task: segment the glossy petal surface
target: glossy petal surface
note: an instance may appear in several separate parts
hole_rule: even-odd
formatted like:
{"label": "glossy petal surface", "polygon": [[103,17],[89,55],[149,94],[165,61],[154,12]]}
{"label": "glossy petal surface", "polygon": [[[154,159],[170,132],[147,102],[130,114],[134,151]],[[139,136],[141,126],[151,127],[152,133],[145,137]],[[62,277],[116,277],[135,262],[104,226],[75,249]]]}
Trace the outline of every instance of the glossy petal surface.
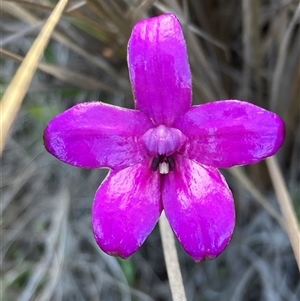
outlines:
{"label": "glossy petal surface", "polygon": [[147,159],[142,162],[133,166],[117,172],[112,171],[101,185],[96,193],[92,214],[92,222],[94,234],[96,241],[102,250],[111,255],[117,255],[126,258],[136,251],[154,228],[159,218],[162,209],[160,185],[160,178],[158,173],[152,172],[150,167],[151,163],[150,159]]}
{"label": "glossy petal surface", "polygon": [[141,142],[139,142],[139,137],[147,131],[153,125],[149,119],[141,112],[133,110],[124,109],[99,102],[89,102],[77,105],[54,118],[48,125],[45,130],[44,137],[45,147],[49,152],[60,160],[69,164],[79,167],[90,168],[109,167],[113,169],[121,169],[139,162],[147,156],[147,151]]}
{"label": "glossy petal surface", "polygon": [[161,155],[165,155],[169,156],[179,149],[186,140],[186,138],[178,129],[166,127],[163,125],[157,126],[159,127],[149,129],[143,136],[142,140],[148,150],[149,154],[153,156]]}
{"label": "glossy petal surface", "polygon": [[131,37],[128,44],[128,61],[129,71],[136,103],[136,108],[144,113],[153,120],[156,125],[162,124],[170,126],[177,117],[187,111],[191,104],[192,98],[191,73],[188,61],[187,51],[185,42],[180,23],[176,17],[172,14],[168,14],[138,22],[133,29]]}
{"label": "glossy petal surface", "polygon": [[258,162],[263,159],[276,153],[281,146],[285,136],[284,124],[278,115],[249,103],[235,100],[229,100],[225,101],[218,101],[192,107],[185,115],[180,117],[173,126],[181,130],[183,134],[189,138],[189,141],[182,150],[182,153],[191,159],[193,159],[200,163],[221,168],[227,168],[236,165],[253,164]]}
{"label": "glossy petal surface", "polygon": [[231,238],[234,229],[235,221],[235,214],[233,198],[224,178],[216,168],[208,167],[187,159],[181,155],[177,155],[175,159],[176,161],[176,167],[174,171],[169,173],[163,180],[162,197],[164,209],[171,226],[183,247],[190,256],[196,261],[214,258],[221,253],[228,244]]}

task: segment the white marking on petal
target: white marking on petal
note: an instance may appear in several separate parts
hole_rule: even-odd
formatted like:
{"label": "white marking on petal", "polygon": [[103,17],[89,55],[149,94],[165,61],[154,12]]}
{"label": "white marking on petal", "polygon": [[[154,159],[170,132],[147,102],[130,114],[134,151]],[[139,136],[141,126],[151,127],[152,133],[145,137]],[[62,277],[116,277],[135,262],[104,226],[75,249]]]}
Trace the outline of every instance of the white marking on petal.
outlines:
{"label": "white marking on petal", "polygon": [[160,174],[168,174],[169,172],[169,164],[167,162],[163,162],[159,164],[159,170]]}

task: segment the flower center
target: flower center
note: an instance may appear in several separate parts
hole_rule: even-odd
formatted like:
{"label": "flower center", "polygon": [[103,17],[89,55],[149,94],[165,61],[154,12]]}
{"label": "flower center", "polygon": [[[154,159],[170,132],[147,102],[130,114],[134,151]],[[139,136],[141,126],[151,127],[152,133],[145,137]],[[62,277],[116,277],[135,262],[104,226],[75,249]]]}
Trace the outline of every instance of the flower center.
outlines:
{"label": "flower center", "polygon": [[152,170],[155,171],[158,169],[161,174],[166,174],[170,172],[168,171],[173,171],[175,167],[175,161],[173,157],[171,156],[167,156],[161,155],[157,157],[155,157],[153,158],[152,165]]}
{"label": "flower center", "polygon": [[150,155],[154,157],[152,163],[152,170],[155,171],[158,169],[161,174],[166,174],[170,171],[174,170],[175,164],[174,158],[171,155],[179,149],[183,144],[186,140],[186,138],[179,129],[167,127],[163,125],[160,125],[155,128],[150,129],[142,136],[142,140],[148,150]]}

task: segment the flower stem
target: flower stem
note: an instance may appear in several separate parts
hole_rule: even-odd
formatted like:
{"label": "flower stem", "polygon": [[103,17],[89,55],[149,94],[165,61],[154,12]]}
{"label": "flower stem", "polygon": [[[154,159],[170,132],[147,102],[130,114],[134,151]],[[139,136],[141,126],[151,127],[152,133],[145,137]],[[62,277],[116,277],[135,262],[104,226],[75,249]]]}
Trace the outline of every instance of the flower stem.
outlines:
{"label": "flower stem", "polygon": [[173,301],[187,301],[186,297],[179,264],[178,257],[175,244],[174,235],[171,229],[164,213],[164,211],[160,218],[159,224],[162,241],[164,256],[166,264],[167,270]]}

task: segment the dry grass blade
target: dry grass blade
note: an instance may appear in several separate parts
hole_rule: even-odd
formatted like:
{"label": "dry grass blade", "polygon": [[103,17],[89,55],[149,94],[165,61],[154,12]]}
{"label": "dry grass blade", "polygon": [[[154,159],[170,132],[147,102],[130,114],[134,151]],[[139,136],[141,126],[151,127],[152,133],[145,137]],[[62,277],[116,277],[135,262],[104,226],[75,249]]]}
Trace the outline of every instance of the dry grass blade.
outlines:
{"label": "dry grass blade", "polygon": [[259,100],[261,97],[261,92],[260,76],[259,72],[261,63],[260,45],[259,32],[259,9],[260,1],[258,0],[248,1],[250,0],[242,0],[243,14],[243,36],[244,68],[243,66],[244,72],[242,88],[242,95],[247,99],[251,99],[250,91],[251,89],[251,81],[254,75],[258,92]]}
{"label": "dry grass blade", "polygon": [[[95,54],[90,53],[66,36],[58,32],[54,31],[52,35],[53,39],[77,53],[84,58],[89,62],[94,65],[99,67],[107,74],[111,75],[119,84],[124,86],[124,81],[112,67],[108,64],[106,60],[103,59],[99,56],[93,55]],[[2,5],[2,9],[18,19],[30,24],[34,24],[42,21],[32,13],[28,11],[14,3],[4,2]]]}
{"label": "dry grass blade", "polygon": [[175,244],[174,235],[171,229],[163,211],[159,222],[161,235],[162,239],[163,249],[167,270],[169,278],[170,285],[173,298],[173,301],[186,301],[186,298],[179,264],[178,257]]}
{"label": "dry grass blade", "polygon": [[[53,199],[52,202],[53,204],[56,200],[58,205],[57,205],[52,216],[52,221],[50,230],[46,239],[46,251],[44,256],[33,272],[24,290],[17,301],[38,300],[49,300],[53,291],[53,287],[57,282],[62,269],[62,265],[64,257],[63,253],[64,251],[64,245],[66,237],[66,222],[70,201],[70,196],[67,188],[62,188]],[[40,284],[44,279],[50,270],[51,280],[43,290],[39,298],[33,299],[34,296],[38,290]]]}
{"label": "dry grass blade", "polygon": [[264,196],[255,186],[249,178],[244,173],[240,167],[234,167],[229,170],[229,171],[247,190],[255,199],[259,203],[264,207],[264,208],[278,223],[283,229],[285,229],[285,225],[283,220],[277,212],[268,201]]}
{"label": "dry grass blade", "polygon": [[300,271],[300,231],[290,195],[289,194],[281,172],[275,157],[269,157],[266,161],[273,184],[283,216],[285,220],[286,227],[291,243],[293,250],[298,266]]}
{"label": "dry grass blade", "polygon": [[126,17],[129,18],[132,16],[131,19],[135,21],[137,21],[139,20],[141,16],[145,15],[146,17],[145,11],[158,0],[145,0],[147,1],[142,1],[137,7],[131,6],[128,11]]}
{"label": "dry grass blade", "polygon": [[51,243],[48,245],[54,245],[52,241],[57,241],[57,245],[56,249],[52,249],[52,264],[51,268],[49,272],[49,280],[37,297],[36,300],[46,301],[51,299],[54,293],[56,287],[61,275],[65,258],[66,244],[67,238],[68,218],[68,214],[70,202],[70,195],[68,190],[65,186],[57,195],[57,196],[60,201],[56,211],[54,215],[52,232],[49,239]]}
{"label": "dry grass blade", "polygon": [[[74,71],[70,70],[66,68],[54,65],[39,63],[38,65],[38,69],[59,79],[65,82],[73,85],[79,87],[86,89],[92,89],[97,90],[102,89],[109,92],[114,93],[118,93],[118,87],[112,87],[100,81]],[[23,57],[8,51],[4,49],[0,48],[0,53],[4,56],[11,59],[21,62],[23,61]]]}
{"label": "dry grass blade", "polygon": [[[192,32],[210,43],[215,46],[218,47],[226,52],[228,51],[227,46],[223,43],[217,39],[211,36],[206,32],[203,30],[202,30],[194,25],[189,23],[188,25],[188,29]],[[157,2],[153,5],[156,7],[164,13],[169,13],[170,11],[171,10],[167,7],[158,2]],[[179,15],[177,15],[177,16],[182,24],[184,24],[186,21],[185,17],[181,16],[185,13],[183,12]]]}
{"label": "dry grass blade", "polygon": [[7,44],[11,43],[11,42],[20,38],[25,35],[33,32],[40,28],[45,22],[46,21],[42,21],[38,22],[36,24],[30,25],[22,30],[15,33],[6,38],[1,39],[0,42],[0,47],[4,47]]}
{"label": "dry grass blade", "polygon": [[237,301],[242,300],[243,295],[245,290],[247,286],[249,281],[253,275],[255,270],[254,266],[252,266],[248,268],[248,269],[244,274],[243,276],[237,284],[232,297],[231,301]]}
{"label": "dry grass blade", "polygon": [[0,154],[2,153],[7,135],[10,128],[20,107],[24,97],[27,91],[33,76],[37,68],[39,60],[40,60],[45,49],[50,39],[52,32],[59,21],[64,10],[69,0],[60,0],[58,3],[33,44],[9,85],[4,95],[0,104],[1,120]]}
{"label": "dry grass blade", "polygon": [[274,73],[273,82],[272,86],[271,87],[271,93],[270,106],[272,110],[276,110],[277,108],[278,103],[279,99],[278,95],[281,88],[281,84],[282,76],[286,76],[285,75],[283,71],[286,63],[286,59],[289,54],[288,49],[289,51],[289,44],[292,37],[293,31],[295,27],[299,21],[300,11],[300,4],[299,4],[288,27],[287,27],[283,40],[280,44],[278,59],[276,65]]}
{"label": "dry grass blade", "polygon": [[86,4],[86,1],[81,1],[79,2],[70,4],[66,10],[66,13],[73,12],[71,11],[77,10],[83,6],[87,5]]}

